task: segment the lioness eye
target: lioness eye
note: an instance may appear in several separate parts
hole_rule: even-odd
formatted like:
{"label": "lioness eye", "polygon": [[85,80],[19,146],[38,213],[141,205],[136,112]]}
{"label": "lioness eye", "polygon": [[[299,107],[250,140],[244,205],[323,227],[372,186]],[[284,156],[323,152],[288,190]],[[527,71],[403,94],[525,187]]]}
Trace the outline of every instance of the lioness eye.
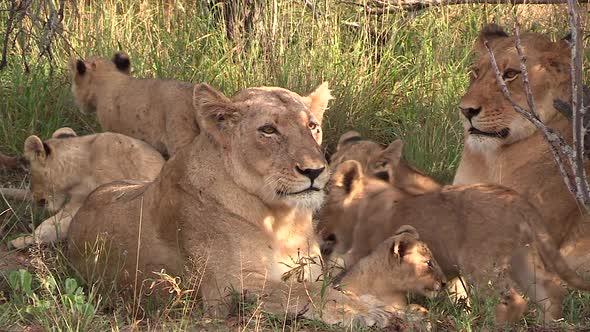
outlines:
{"label": "lioness eye", "polygon": [[505,81],[509,81],[514,79],[515,78],[521,73],[520,70],[510,69],[508,69],[504,71],[503,78]]}
{"label": "lioness eye", "polygon": [[318,124],[314,122],[310,122],[308,126],[311,130],[313,130],[317,129],[318,125],[319,126]]}
{"label": "lioness eye", "polygon": [[264,134],[268,135],[272,135],[277,133],[278,132],[276,128],[271,125],[266,125],[259,128],[257,129],[260,131]]}

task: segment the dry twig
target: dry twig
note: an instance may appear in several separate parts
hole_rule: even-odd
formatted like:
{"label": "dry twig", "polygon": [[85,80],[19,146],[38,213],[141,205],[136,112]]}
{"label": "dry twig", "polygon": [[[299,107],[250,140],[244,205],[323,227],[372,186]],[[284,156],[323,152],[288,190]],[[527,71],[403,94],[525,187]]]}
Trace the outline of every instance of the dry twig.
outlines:
{"label": "dry twig", "polygon": [[570,12],[570,22],[572,26],[572,90],[573,98],[572,103],[573,133],[573,149],[561,135],[545,125],[539,117],[531,90],[526,63],[526,58],[522,50],[521,40],[517,22],[515,30],[516,49],[520,60],[520,65],[527,102],[530,112],[522,108],[512,97],[503,79],[494,55],[486,40],[484,44],[489,56],[492,67],[495,73],[498,84],[504,96],[512,105],[515,111],[527,119],[544,134],[557,165],[560,173],[567,187],[574,195],[579,205],[584,207],[590,213],[590,196],[584,164],[584,138],[586,131],[584,124],[584,116],[585,110],[583,106],[584,98],[582,79],[581,42],[579,16],[579,9],[575,0],[568,0]]}
{"label": "dry twig", "polygon": [[[344,0],[340,3],[364,7],[367,14],[376,15],[382,15],[387,13],[403,11],[415,11],[435,6],[470,4],[545,4],[554,4],[565,3],[569,0],[393,0],[389,2],[376,0],[365,2],[360,2]],[[589,0],[579,0],[580,3],[587,3]]]}

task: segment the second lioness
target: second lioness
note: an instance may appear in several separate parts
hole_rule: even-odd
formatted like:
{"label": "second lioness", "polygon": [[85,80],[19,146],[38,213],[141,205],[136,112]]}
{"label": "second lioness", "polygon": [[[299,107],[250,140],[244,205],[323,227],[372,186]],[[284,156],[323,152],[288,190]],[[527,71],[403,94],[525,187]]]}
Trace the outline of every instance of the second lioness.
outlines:
{"label": "second lioness", "polygon": [[130,61],[126,54],[116,53],[112,60],[96,57],[72,62],[71,66],[72,74],[72,91],[76,102],[85,113],[96,113],[99,122],[103,130],[120,133],[143,140],[154,147],[165,156],[172,156],[179,148],[188,144],[200,133],[194,114],[192,104],[192,90],[193,84],[173,80],[147,79],[135,78],[129,75],[130,67]]}
{"label": "second lioness", "polygon": [[[494,185],[477,185],[461,187],[448,187],[438,192],[415,196],[377,179],[365,176],[359,163],[355,161],[346,161],[336,171],[329,188],[330,194],[321,215],[326,222],[341,225],[353,225],[354,231],[351,247],[346,256],[346,263],[350,266],[371,252],[374,248],[403,224],[409,223],[419,231],[422,239],[432,250],[448,279],[463,274],[477,286],[486,288],[490,280],[494,288],[503,288],[505,282],[509,287],[518,286],[532,299],[543,307],[546,321],[561,318],[561,304],[564,292],[551,270],[573,287],[588,290],[590,286],[569,268],[542,224],[541,217],[534,207],[512,190]],[[512,291],[510,300],[498,306],[496,321],[501,322],[519,320],[527,305],[519,295]],[[397,159],[401,156],[401,143]],[[348,250],[344,246],[340,250]]]}

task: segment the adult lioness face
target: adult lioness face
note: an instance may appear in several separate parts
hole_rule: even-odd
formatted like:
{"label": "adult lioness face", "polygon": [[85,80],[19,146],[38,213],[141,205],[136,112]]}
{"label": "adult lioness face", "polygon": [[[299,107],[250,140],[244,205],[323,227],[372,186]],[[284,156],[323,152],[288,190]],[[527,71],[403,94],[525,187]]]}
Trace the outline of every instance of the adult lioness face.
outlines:
{"label": "adult lioness face", "polygon": [[194,90],[194,105],[197,111],[199,124],[221,149],[226,170],[237,184],[250,193],[260,197],[266,204],[283,204],[306,209],[317,209],[322,203],[324,196],[323,190],[329,177],[326,161],[320,148],[321,138],[321,123],[328,101],[331,97],[326,83],[321,86],[309,96],[302,97],[288,90],[280,88],[253,88],[242,90],[230,99],[206,84],[198,84]]}
{"label": "adult lioness face", "polygon": [[[513,99],[524,109],[529,109],[523,83],[519,57],[515,48],[515,37],[509,35],[497,25],[491,24],[484,27],[475,46],[477,59],[471,73],[471,80],[468,90],[461,100],[460,107],[462,121],[465,129],[466,143],[475,148],[495,148],[522,140],[535,132],[535,128],[528,120],[516,113],[509,101],[505,98],[498,85],[488,52],[484,45],[485,39],[494,54],[500,71]],[[571,100],[569,67],[570,49],[568,43],[563,40],[553,42],[545,36],[535,33],[523,33],[521,37],[521,42],[526,59],[527,70],[536,107],[542,121],[546,123],[558,114],[553,105],[554,99]]]}

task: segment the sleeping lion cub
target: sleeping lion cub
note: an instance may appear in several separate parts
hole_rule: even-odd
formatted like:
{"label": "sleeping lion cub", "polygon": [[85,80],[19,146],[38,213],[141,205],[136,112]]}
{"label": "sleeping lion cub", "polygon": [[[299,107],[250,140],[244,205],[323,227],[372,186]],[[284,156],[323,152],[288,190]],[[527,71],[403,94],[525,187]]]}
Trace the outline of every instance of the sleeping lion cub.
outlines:
{"label": "sleeping lion cub", "polygon": [[[327,202],[321,214],[326,223],[354,229],[352,242],[341,244],[336,236],[333,240],[338,244],[334,249],[346,253],[345,262],[349,267],[366,255],[403,224],[409,223],[419,231],[422,239],[431,249],[447,278],[452,278],[462,274],[477,286],[484,288],[490,283],[495,288],[507,287],[510,296],[497,307],[496,321],[500,323],[519,320],[526,308],[526,303],[512,288],[517,285],[530,298],[544,309],[546,321],[561,318],[561,304],[564,294],[557,276],[577,289],[590,290],[590,284],[581,279],[565,262],[552,239],[543,226],[540,215],[534,207],[512,190],[494,185],[477,185],[458,187],[447,187],[438,192],[414,195],[390,185],[381,180],[364,175],[361,165],[355,161],[346,161],[339,166],[331,180]],[[393,145],[389,159],[390,166],[395,167],[401,158],[402,142],[397,140]]]}
{"label": "sleeping lion cub", "polygon": [[72,80],[72,91],[76,102],[85,113],[96,113],[99,122],[103,130],[120,133],[143,140],[154,147],[165,156],[172,156],[179,148],[188,144],[200,133],[194,114],[192,104],[192,90],[193,84],[172,80],[148,79],[141,79],[130,76],[130,61],[127,55],[123,53],[116,53],[112,60],[95,57],[84,60],[79,60],[71,62]]}
{"label": "sleeping lion cub", "polygon": [[23,236],[10,241],[10,245],[16,248],[22,248],[35,242],[44,243],[51,243],[65,238],[72,218],[90,193],[100,185],[123,179],[142,181],[151,181],[158,175],[164,161],[161,155],[146,143],[120,134],[112,133],[102,133],[78,137],[72,129],[66,127],[56,130],[51,138],[44,141],[32,134],[24,143],[24,155],[30,166],[32,196],[34,200],[56,214],[42,222],[31,235]]}

